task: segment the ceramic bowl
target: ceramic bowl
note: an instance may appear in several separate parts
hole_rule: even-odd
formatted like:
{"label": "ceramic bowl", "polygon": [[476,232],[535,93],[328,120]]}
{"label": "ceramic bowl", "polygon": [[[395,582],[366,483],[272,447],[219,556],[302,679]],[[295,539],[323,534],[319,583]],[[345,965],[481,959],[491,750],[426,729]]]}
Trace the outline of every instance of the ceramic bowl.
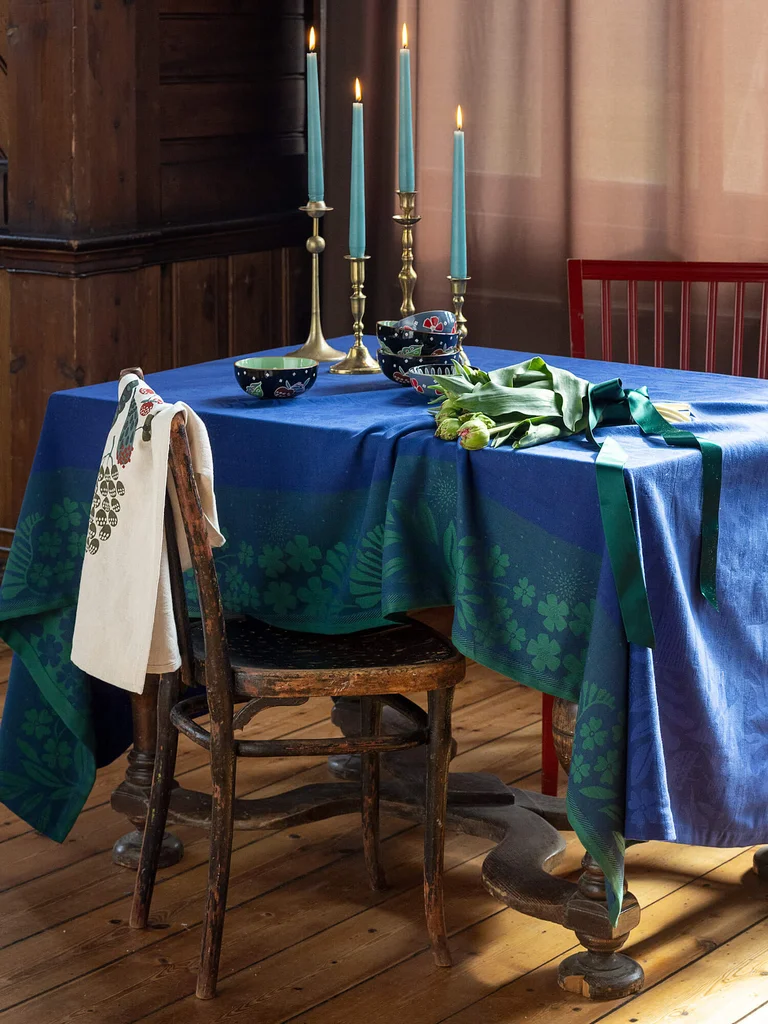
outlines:
{"label": "ceramic bowl", "polygon": [[263,399],[282,399],[298,397],[313,386],[317,377],[318,362],[309,358],[290,357],[262,356],[264,357],[250,357],[238,360],[234,364],[235,377],[241,388],[252,397]]}
{"label": "ceramic bowl", "polygon": [[[411,387],[411,382],[408,372],[417,365],[421,365],[425,362],[422,356],[410,358],[397,354],[388,353],[379,348],[377,358],[382,370],[386,377],[394,382],[406,387]],[[434,358],[429,361],[433,367],[450,367],[455,357],[453,354]]]}
{"label": "ceramic bowl", "polygon": [[453,312],[446,310],[433,310],[411,315],[398,321],[397,326],[401,329],[449,334],[456,333],[456,318]]}
{"label": "ceramic bowl", "polygon": [[406,358],[446,355],[455,353],[458,340],[458,334],[447,334],[401,329],[392,321],[380,321],[377,325],[377,337],[380,345],[385,353],[398,354]]}
{"label": "ceramic bowl", "polygon": [[409,378],[411,385],[417,393],[421,394],[430,399],[436,397],[437,392],[430,390],[431,384],[439,384],[439,378],[445,376],[454,376],[457,372],[455,358],[447,366],[443,364],[423,363],[410,368],[406,374]]}

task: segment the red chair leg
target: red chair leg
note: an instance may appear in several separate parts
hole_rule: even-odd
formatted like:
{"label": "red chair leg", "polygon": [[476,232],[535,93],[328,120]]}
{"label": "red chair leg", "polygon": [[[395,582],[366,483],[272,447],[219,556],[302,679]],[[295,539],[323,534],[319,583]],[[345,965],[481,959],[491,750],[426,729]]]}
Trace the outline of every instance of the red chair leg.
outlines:
{"label": "red chair leg", "polygon": [[542,694],[542,756],[541,779],[541,792],[546,795],[556,796],[558,789],[558,774],[559,764],[556,753],[552,733],[552,722],[554,698],[548,694]]}

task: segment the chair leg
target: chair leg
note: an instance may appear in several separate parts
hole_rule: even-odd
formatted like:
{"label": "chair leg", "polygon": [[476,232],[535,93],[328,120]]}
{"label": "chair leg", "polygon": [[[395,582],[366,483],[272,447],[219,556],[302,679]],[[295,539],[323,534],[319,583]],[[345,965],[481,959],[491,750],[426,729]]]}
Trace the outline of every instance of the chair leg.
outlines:
{"label": "chair leg", "polygon": [[[387,888],[386,879],[380,861],[380,753],[361,751],[362,818],[364,858],[371,888],[375,891],[381,891]],[[374,737],[380,733],[382,710],[382,702],[376,698],[367,696],[360,699],[361,737]]]}
{"label": "chair leg", "polygon": [[162,676],[159,685],[157,701],[157,744],[149,802],[130,916],[130,927],[140,929],[147,928],[152,896],[162,847],[175,768],[178,740],[178,733],[170,718],[171,709],[178,699],[179,691],[179,679],[178,672]]}
{"label": "chair leg", "polygon": [[449,765],[451,757],[451,712],[454,693],[452,687],[430,691],[428,695],[429,727],[429,742],[427,762],[425,840],[424,853],[424,887],[426,922],[436,966],[450,967],[452,963],[445,926],[443,886],[445,829],[446,823]]}
{"label": "chair leg", "polygon": [[558,788],[558,778],[559,764],[555,748],[552,732],[554,698],[548,694],[542,694],[542,734],[541,773],[541,790],[544,795],[557,796]]}
{"label": "chair leg", "polygon": [[212,999],[216,993],[230,870],[233,836],[236,756],[232,737],[215,739],[212,721],[211,752],[212,796],[209,871],[205,914],[204,918],[200,962],[196,990],[197,997],[201,999]]}

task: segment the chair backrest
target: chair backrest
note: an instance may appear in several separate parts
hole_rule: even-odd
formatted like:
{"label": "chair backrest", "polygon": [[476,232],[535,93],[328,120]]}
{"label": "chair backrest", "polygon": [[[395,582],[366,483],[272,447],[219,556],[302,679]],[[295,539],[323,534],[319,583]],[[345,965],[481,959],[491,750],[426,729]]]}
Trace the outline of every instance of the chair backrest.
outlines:
{"label": "chair backrest", "polygon": [[768,377],[768,264],[658,261],[615,261],[570,259],[567,263],[571,355],[582,358],[586,356],[583,281],[600,281],[601,337],[602,359],[613,359],[611,284],[616,281],[626,283],[628,362],[639,363],[638,282],[653,282],[654,366],[665,366],[664,284],[680,284],[680,329],[679,364],[681,369],[690,369],[691,339],[691,286],[695,283],[707,284],[705,351],[705,371],[716,372],[718,287],[722,283],[734,284],[733,334],[730,373],[739,376],[743,374],[745,287],[749,284],[761,285],[757,370],[758,377]]}
{"label": "chair backrest", "polygon": [[[232,671],[227,642],[224,616],[217,574],[205,518],[196,482],[183,414],[177,413],[171,424],[168,461],[195,577],[205,645],[205,680],[211,717],[211,733],[220,728],[231,730],[233,703]],[[194,665],[187,603],[174,516],[170,498],[167,494],[165,505],[165,529],[173,610],[181,657],[181,675],[184,686],[194,684]],[[121,377],[128,371],[144,378],[140,367],[121,371]]]}

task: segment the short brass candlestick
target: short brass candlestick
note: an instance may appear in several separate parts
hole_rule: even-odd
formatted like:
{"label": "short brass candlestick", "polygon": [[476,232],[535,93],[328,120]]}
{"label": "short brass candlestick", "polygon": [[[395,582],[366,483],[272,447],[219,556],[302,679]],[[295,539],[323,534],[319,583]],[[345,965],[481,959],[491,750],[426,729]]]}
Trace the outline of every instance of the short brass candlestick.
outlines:
{"label": "short brass candlestick", "polygon": [[347,355],[338,363],[330,367],[329,372],[341,374],[369,374],[381,372],[379,365],[371,356],[363,342],[363,321],[366,299],[363,290],[365,278],[365,262],[369,256],[355,257],[348,255],[344,258],[349,261],[352,290],[350,301],[353,318],[353,332],[355,340]]}
{"label": "short brass candlestick", "polygon": [[421,220],[420,216],[415,215],[415,209],[416,191],[411,192],[397,191],[401,213],[392,218],[402,226],[402,264],[398,278],[402,291],[403,299],[400,309],[401,318],[415,313],[415,307],[413,301],[413,295],[417,279],[417,274],[414,267],[413,242],[413,227]]}
{"label": "short brass candlestick", "polygon": [[309,358],[322,362],[331,362],[343,358],[343,352],[333,348],[326,342],[321,325],[320,300],[319,258],[325,247],[325,239],[319,234],[320,218],[333,209],[322,201],[310,201],[300,209],[312,218],[312,235],[307,239],[306,247],[311,256],[312,263],[311,270],[311,317],[309,334],[305,343],[291,355]]}
{"label": "short brass candlestick", "polygon": [[467,284],[472,279],[468,277],[460,278],[450,277],[453,309],[456,317],[457,325],[459,358],[465,365],[469,365],[469,360],[464,349],[464,344],[468,335],[467,321],[463,313]]}

